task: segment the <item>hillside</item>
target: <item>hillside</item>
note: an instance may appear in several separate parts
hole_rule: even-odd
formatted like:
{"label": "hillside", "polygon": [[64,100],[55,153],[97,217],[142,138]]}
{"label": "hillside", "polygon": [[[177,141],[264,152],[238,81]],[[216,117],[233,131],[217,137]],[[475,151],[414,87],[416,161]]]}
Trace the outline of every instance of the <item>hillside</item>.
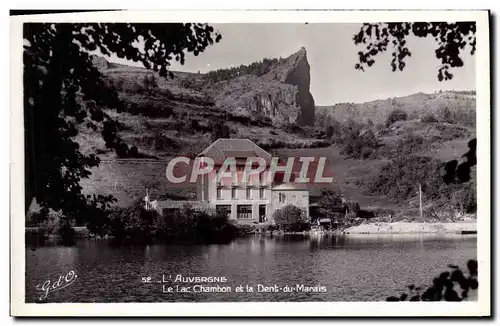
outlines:
{"label": "hillside", "polygon": [[[117,155],[114,150],[106,148],[99,134],[81,126],[77,139],[83,151],[98,153],[102,160],[101,165],[92,171],[90,179],[81,181],[85,192],[112,193],[119,199],[118,205],[128,205],[148,189],[153,198],[194,199],[195,189],[174,190],[169,188],[163,179],[168,160],[177,155],[195,156],[218,137],[248,138],[278,156],[327,156],[331,163],[336,178],[331,187],[340,191],[349,199],[357,201],[365,209],[387,208],[401,210],[407,210],[414,198],[395,199],[383,194],[370,193],[369,189],[386,165],[396,159],[413,155],[432,157],[441,162],[459,158],[468,150],[467,142],[475,136],[475,94],[468,92],[445,92],[430,94],[419,93],[404,97],[357,104],[350,103],[314,107],[314,100],[309,90],[310,76],[306,50],[302,49],[286,58],[270,59],[238,67],[213,71],[207,74],[174,72],[174,79],[165,79],[145,69],[111,63],[102,58],[94,58],[94,62],[125,104],[125,112],[106,111],[120,122],[119,136],[130,146],[137,146],[139,155]],[[396,108],[407,113],[406,120],[386,124],[387,116]]]}
{"label": "hillside", "polygon": [[421,92],[407,96],[390,98],[382,100],[377,100],[364,103],[341,103],[330,106],[317,106],[316,111],[318,116],[328,115],[338,120],[343,120],[351,118],[357,120],[371,120],[374,124],[384,123],[389,113],[395,109],[399,109],[405,111],[411,119],[421,118],[427,115],[432,114],[438,116],[446,113],[446,109],[463,112],[465,114],[475,112],[476,98],[474,91],[444,91],[431,94],[426,94]]}

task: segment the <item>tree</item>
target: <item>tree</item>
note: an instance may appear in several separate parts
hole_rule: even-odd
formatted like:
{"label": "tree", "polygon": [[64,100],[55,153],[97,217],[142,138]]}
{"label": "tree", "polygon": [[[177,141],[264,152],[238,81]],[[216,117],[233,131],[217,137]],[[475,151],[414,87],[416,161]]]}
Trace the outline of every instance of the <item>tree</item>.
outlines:
{"label": "tree", "polygon": [[392,55],[391,66],[393,71],[397,70],[401,71],[405,68],[407,58],[411,56],[411,52],[407,45],[407,37],[411,34],[417,37],[425,37],[432,36],[436,42],[436,48],[435,53],[437,58],[442,63],[437,76],[439,81],[452,79],[454,75],[450,72],[451,68],[462,67],[464,63],[462,57],[464,51],[469,50],[471,55],[474,55],[476,48],[476,26],[475,22],[458,22],[454,23],[440,22],[399,22],[395,23],[367,23],[363,24],[358,33],[354,35],[353,40],[356,45],[365,45],[365,50],[358,52],[359,61],[355,66],[356,69],[364,71],[365,66],[371,67],[375,62],[374,57],[380,53],[387,52],[389,45],[392,45]]}
{"label": "tree", "polygon": [[213,120],[208,124],[212,131],[211,133],[211,137],[212,143],[220,138],[230,138],[230,130],[229,126],[222,121],[215,121]]}
{"label": "tree", "polygon": [[[99,164],[99,159],[95,154],[85,155],[80,152],[78,143],[74,139],[81,125],[101,134],[107,147],[124,152],[126,144],[118,137],[119,124],[102,109],[107,108],[120,111],[123,107],[114,88],[110,89],[99,71],[93,64],[90,52],[99,51],[104,55],[116,54],[120,58],[140,62],[148,69],[154,69],[161,77],[174,76],[168,71],[169,61],[174,59],[184,64],[186,51],[198,55],[208,46],[222,38],[211,26],[204,24],[177,23],[173,24],[123,23],[29,23],[24,25],[23,33],[24,43],[24,104],[26,135],[25,139],[26,157],[26,210],[34,197],[44,210],[52,209],[73,216],[89,216],[89,209],[105,210],[113,200],[113,196],[91,195],[85,196],[79,183],[82,178],[88,178],[91,173],[89,169]],[[143,52],[136,47],[137,40],[143,41]]]}
{"label": "tree", "polygon": [[277,226],[281,229],[285,231],[302,231],[306,223],[303,213],[301,209],[291,204],[275,211],[273,215],[274,221]]}
{"label": "tree", "polygon": [[335,220],[344,216],[344,210],[342,196],[339,191],[334,191],[330,189],[326,189],[321,192],[321,196],[317,199],[317,219],[325,218],[329,218]]}
{"label": "tree", "polygon": [[397,121],[406,121],[408,117],[407,113],[399,109],[396,109],[390,113],[386,121],[386,127],[388,127],[390,126]]}
{"label": "tree", "polygon": [[143,83],[146,89],[150,92],[158,87],[158,84],[156,76],[153,74],[152,74],[149,73],[144,76]]}

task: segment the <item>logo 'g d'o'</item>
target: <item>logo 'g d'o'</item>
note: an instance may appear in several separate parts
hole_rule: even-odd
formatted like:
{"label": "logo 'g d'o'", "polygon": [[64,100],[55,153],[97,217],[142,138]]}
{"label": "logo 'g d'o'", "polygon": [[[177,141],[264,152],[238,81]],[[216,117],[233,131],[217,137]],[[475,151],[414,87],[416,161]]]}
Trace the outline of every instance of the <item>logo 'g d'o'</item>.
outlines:
{"label": "logo 'g d'o'", "polygon": [[59,275],[58,279],[54,282],[51,282],[51,280],[47,280],[44,282],[36,286],[37,290],[42,292],[42,294],[39,298],[39,300],[43,300],[47,297],[49,293],[57,291],[69,286],[75,282],[78,276],[73,270],[72,270],[64,275]]}

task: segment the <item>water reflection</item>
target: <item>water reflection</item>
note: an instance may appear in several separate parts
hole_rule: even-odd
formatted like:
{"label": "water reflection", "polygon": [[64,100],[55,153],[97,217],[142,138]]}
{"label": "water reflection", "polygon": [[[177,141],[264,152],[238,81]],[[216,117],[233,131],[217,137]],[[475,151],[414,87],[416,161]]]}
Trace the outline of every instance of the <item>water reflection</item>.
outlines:
{"label": "water reflection", "polygon": [[[257,236],[237,239],[230,244],[220,245],[116,245],[109,241],[81,240],[72,247],[65,247],[50,242],[33,250],[26,249],[26,295],[28,303],[36,301],[36,284],[73,269],[78,275],[78,281],[65,289],[52,294],[47,298],[47,302],[144,302],[167,301],[330,301],[381,300],[402,290],[410,283],[425,285],[448,264],[462,265],[469,259],[476,257],[476,237],[472,235],[441,236],[435,235],[337,235],[319,234],[305,235]],[[297,292],[293,293],[185,293],[164,294],[159,284],[143,284],[140,278],[150,276],[158,280],[164,275],[175,275],[179,274],[195,276],[222,276],[228,279],[227,285],[235,287],[244,284],[253,286],[277,284],[281,286],[289,285],[324,286],[328,289],[326,293]]]}

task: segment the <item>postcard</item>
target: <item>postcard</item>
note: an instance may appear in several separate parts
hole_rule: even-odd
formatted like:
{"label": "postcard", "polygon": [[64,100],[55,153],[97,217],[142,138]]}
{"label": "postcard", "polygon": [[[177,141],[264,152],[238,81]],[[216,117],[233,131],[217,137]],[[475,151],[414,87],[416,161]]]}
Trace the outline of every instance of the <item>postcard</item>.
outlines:
{"label": "postcard", "polygon": [[338,316],[491,316],[490,262],[490,52],[488,11],[215,11],[124,11],[11,15],[11,185],[11,315],[16,316],[283,316],[333,317]]}

